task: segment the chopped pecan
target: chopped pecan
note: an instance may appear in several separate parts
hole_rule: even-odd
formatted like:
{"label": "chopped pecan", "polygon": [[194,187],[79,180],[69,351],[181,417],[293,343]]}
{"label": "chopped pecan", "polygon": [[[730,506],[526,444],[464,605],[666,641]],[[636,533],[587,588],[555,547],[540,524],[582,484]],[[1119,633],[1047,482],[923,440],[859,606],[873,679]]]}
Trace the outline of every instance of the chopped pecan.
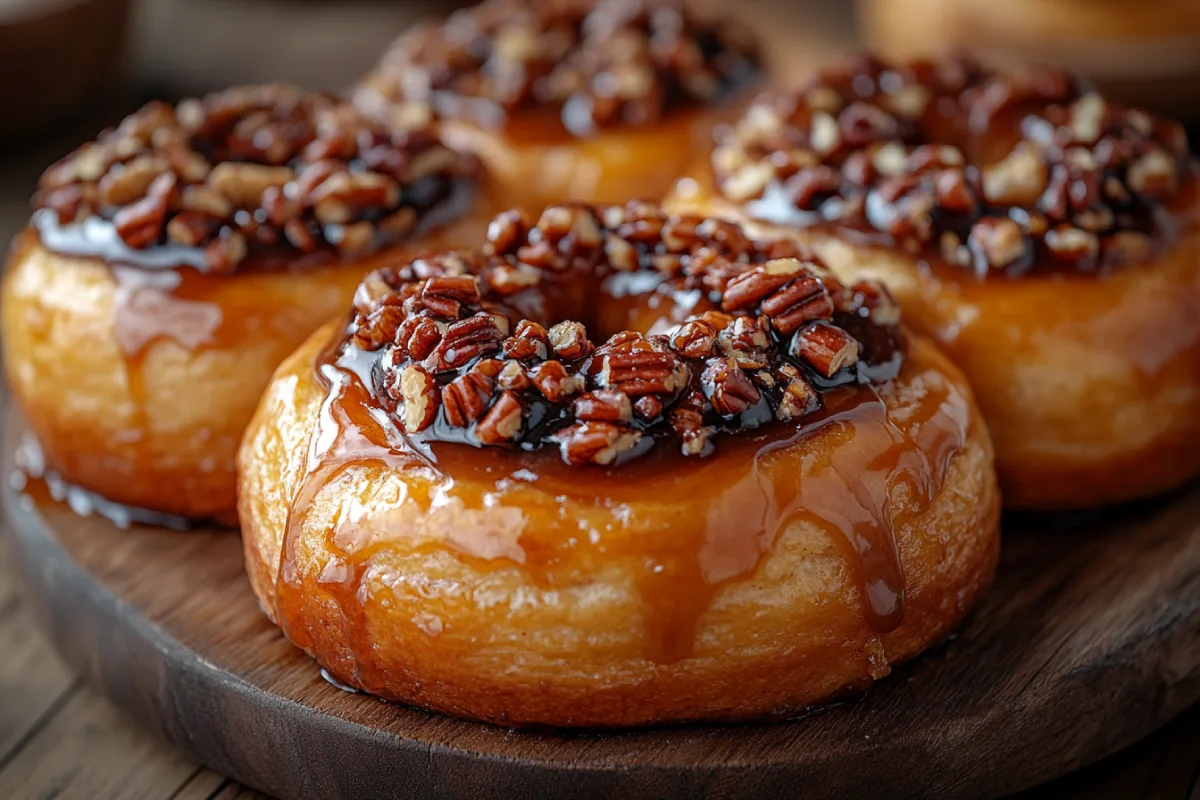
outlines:
{"label": "chopped pecan", "polygon": [[548,332],[548,341],[559,357],[570,360],[582,358],[588,355],[593,351],[594,347],[588,339],[585,327],[581,323],[570,321],[564,321],[552,327]]}
{"label": "chopped pecan", "polygon": [[584,388],[585,382],[581,376],[573,375],[568,373],[561,361],[546,361],[533,368],[529,374],[529,378],[543,396],[549,401],[555,403],[563,402],[566,398],[579,392]]}
{"label": "chopped pecan", "polygon": [[481,356],[497,351],[504,336],[504,332],[498,325],[494,316],[487,313],[478,313],[468,318],[449,325],[444,332],[441,340],[424,361],[425,367],[434,372],[443,372],[456,369]]}
{"label": "chopped pecan", "polygon": [[737,317],[718,333],[718,345],[721,352],[734,357],[741,367],[748,369],[758,369],[766,366],[768,361],[768,349],[770,345],[769,323],[762,317]]}
{"label": "chopped pecan", "polygon": [[224,228],[217,237],[205,246],[205,257],[211,271],[219,274],[231,272],[245,259],[248,253],[248,248],[245,238],[241,233]]}
{"label": "chopped pecan", "polygon": [[483,444],[493,445],[514,441],[519,435],[522,428],[524,411],[519,398],[513,391],[506,390],[501,392],[493,404],[476,427],[476,435]]}
{"label": "chopped pecan", "polygon": [[548,349],[550,341],[547,332],[543,326],[529,320],[522,320],[517,325],[513,335],[504,340],[502,350],[506,357],[519,360],[544,359],[548,358]]}
{"label": "chopped pecan", "polygon": [[628,395],[619,391],[602,389],[586,393],[576,398],[573,404],[573,411],[576,419],[583,421],[622,422],[629,422],[632,417],[632,404]]}
{"label": "chopped pecan", "polygon": [[691,319],[681,324],[672,332],[670,337],[671,345],[681,357],[692,359],[702,359],[710,357],[715,353],[718,329],[711,323],[702,319]]}
{"label": "chopped pecan", "polygon": [[395,329],[394,342],[404,355],[420,361],[428,357],[442,340],[442,329],[432,318],[421,316],[405,316],[400,306],[386,305],[383,308],[393,308],[400,312],[400,321]]}
{"label": "chopped pecan", "polygon": [[405,312],[401,307],[392,305],[383,305],[356,319],[353,340],[361,350],[375,350],[396,340],[398,332],[405,321]]}
{"label": "chopped pecan", "polygon": [[801,375],[799,370],[790,364],[783,364],[777,369],[776,382],[781,390],[779,403],[775,410],[777,418],[784,421],[790,421],[807,415],[817,410],[821,406],[820,396],[814,387]]}
{"label": "chopped pecan", "polygon": [[692,392],[669,412],[668,420],[669,425],[682,442],[682,452],[686,455],[705,455],[711,450],[710,440],[713,433],[713,427],[704,424],[704,407],[707,400],[698,392]]}
{"label": "chopped pecan", "polygon": [[758,390],[732,357],[710,359],[701,377],[701,385],[706,396],[717,413],[727,418],[740,414],[758,403],[760,394]]}
{"label": "chopped pecan", "polygon": [[442,401],[446,421],[452,426],[464,428],[481,418],[487,409],[495,379],[482,369],[472,369],[449,383],[442,390]]}
{"label": "chopped pecan", "polygon": [[481,300],[477,279],[472,275],[455,276],[443,275],[429,278],[422,288],[419,296],[422,306],[437,315],[446,319],[458,319],[462,305],[475,305]]}
{"label": "chopped pecan", "polygon": [[1030,205],[1045,191],[1047,183],[1047,168],[1041,156],[1032,145],[1023,142],[1018,144],[1010,154],[1000,161],[982,170],[982,187],[984,195],[990,203],[1010,205]]}
{"label": "chopped pecan", "polygon": [[656,395],[644,395],[633,404],[633,409],[641,419],[649,421],[654,419],[661,415],[664,407],[662,402]]}
{"label": "chopped pecan", "polygon": [[435,380],[423,367],[414,364],[405,367],[398,373],[393,386],[388,389],[392,395],[400,404],[401,422],[406,432],[412,434],[418,433],[429,427],[436,419],[441,403],[441,392]]}
{"label": "chopped pecan", "polygon": [[136,249],[144,249],[157,243],[161,235],[167,211],[167,203],[163,198],[148,196],[119,210],[113,220],[117,234],[130,247]]}
{"label": "chopped pecan", "polygon": [[789,353],[794,357],[802,359],[821,375],[830,379],[843,368],[857,363],[859,356],[859,344],[850,334],[828,322],[816,321],[797,331],[792,340]]}
{"label": "chopped pecan", "polygon": [[641,437],[640,432],[608,422],[586,422],[573,425],[560,431],[555,437],[559,443],[563,460],[568,464],[577,465],[591,463],[599,465],[610,465],[622,454],[636,446]]}
{"label": "chopped pecan", "polygon": [[198,246],[218,231],[221,225],[220,219],[202,212],[190,211],[184,211],[173,216],[167,224],[166,229],[169,240],[174,243],[190,247]]}
{"label": "chopped pecan", "polygon": [[1025,235],[1018,224],[1009,219],[985,218],[973,224],[968,241],[968,246],[981,262],[990,268],[1002,269],[1020,260],[1027,255],[1028,251]]}
{"label": "chopped pecan", "polygon": [[1045,240],[1047,248],[1058,258],[1068,261],[1079,261],[1095,257],[1099,251],[1100,244],[1096,235],[1080,229],[1065,225],[1059,225],[1047,232]]}
{"label": "chopped pecan", "polygon": [[487,229],[487,242],[485,246],[485,252],[489,255],[504,255],[514,253],[529,231],[530,225],[527,217],[523,211],[518,209],[513,209],[501,213],[492,220]]}
{"label": "chopped pecan", "polygon": [[498,385],[503,389],[520,392],[528,389],[533,385],[521,364],[516,361],[506,361],[497,378]]}

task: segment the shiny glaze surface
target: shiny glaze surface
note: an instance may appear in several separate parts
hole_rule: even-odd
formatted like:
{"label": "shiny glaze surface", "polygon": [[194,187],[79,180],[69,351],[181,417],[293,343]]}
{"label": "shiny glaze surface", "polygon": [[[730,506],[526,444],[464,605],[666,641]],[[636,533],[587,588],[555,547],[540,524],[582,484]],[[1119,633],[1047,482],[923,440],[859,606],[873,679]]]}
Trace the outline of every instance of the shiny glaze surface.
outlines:
{"label": "shiny glaze surface", "polygon": [[972,425],[970,400],[951,382],[932,380],[917,367],[901,374],[918,396],[900,419],[889,413],[896,385],[835,389],[824,412],[801,427],[778,425],[724,440],[716,456],[689,460],[664,445],[618,468],[567,468],[553,451],[518,452],[440,442],[418,449],[397,432],[369,395],[355,371],[342,364],[322,367],[329,383],[289,509],[276,584],[275,617],[298,646],[312,648],[305,628],[288,627],[305,601],[301,570],[313,568],[311,544],[302,544],[312,505],[323,493],[356,485],[364,471],[383,467],[383,486],[370,487],[374,498],[344,506],[323,538],[328,559],[320,567],[319,584],[341,614],[355,668],[354,682],[369,691],[387,681],[372,657],[365,615],[373,603],[367,580],[374,556],[400,540],[421,548],[449,548],[481,570],[517,566],[540,588],[567,587],[586,579],[587,565],[606,560],[640,563],[636,584],[645,612],[646,634],[638,657],[669,664],[691,655],[696,624],[722,586],[752,576],[783,530],[802,521],[817,526],[839,542],[860,588],[862,612],[871,628],[882,634],[895,629],[904,618],[905,580],[892,529],[928,506]]}

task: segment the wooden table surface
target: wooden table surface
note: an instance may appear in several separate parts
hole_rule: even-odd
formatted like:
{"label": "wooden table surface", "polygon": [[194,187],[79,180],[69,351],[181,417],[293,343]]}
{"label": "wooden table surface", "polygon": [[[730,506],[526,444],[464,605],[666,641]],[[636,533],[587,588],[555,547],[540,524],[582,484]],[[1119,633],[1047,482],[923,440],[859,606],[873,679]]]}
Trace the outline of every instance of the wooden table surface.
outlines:
{"label": "wooden table surface", "polygon": [[[346,2],[287,2],[283,0],[152,0],[140,6],[132,36],[131,87],[109,108],[19,148],[7,147],[0,159],[0,241],[9,241],[27,215],[27,199],[41,169],[102,123],[109,123],[133,106],[133,97],[199,92],[229,83],[281,79],[335,90],[366,69],[392,33],[420,10],[420,3]],[[0,541],[0,799],[195,800],[262,797],[196,764],[189,756],[145,734],[70,674],[41,634],[20,593],[5,545]],[[1023,799],[1051,798],[1200,800],[1200,707],[1196,707],[1148,739],[1088,769],[1022,795]],[[824,60],[844,48],[853,30],[842,5],[787,4],[788,23],[771,26],[777,31],[807,30],[803,47],[789,37],[782,59]]]}

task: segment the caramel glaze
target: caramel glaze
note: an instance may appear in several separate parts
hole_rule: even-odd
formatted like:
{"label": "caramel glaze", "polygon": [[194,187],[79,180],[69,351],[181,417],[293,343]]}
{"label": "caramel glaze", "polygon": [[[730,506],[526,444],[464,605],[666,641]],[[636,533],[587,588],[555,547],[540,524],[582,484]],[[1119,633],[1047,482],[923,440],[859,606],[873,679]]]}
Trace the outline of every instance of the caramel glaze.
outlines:
{"label": "caramel glaze", "polygon": [[[368,691],[385,684],[387,667],[373,660],[365,609],[371,601],[365,576],[375,553],[388,547],[387,536],[427,537],[427,548],[447,547],[482,570],[518,565],[539,588],[554,588],[587,580],[580,568],[599,559],[641,562],[638,587],[645,609],[646,638],[642,658],[669,664],[690,656],[697,623],[722,585],[751,576],[783,530],[801,520],[811,521],[844,545],[849,566],[856,571],[866,620],[880,634],[896,629],[904,618],[905,581],[892,528],[906,517],[920,513],[938,492],[952,458],[962,449],[970,427],[971,401],[950,382],[926,386],[917,375],[918,412],[894,419],[888,401],[916,368],[904,366],[898,378],[875,384],[848,384],[824,390],[824,408],[798,426],[774,422],[722,438],[713,456],[685,458],[671,442],[659,442],[633,459],[612,467],[569,467],[551,447],[526,450],[471,447],[468,443],[409,438],[397,430],[372,393],[370,376],[334,346],[318,359],[318,371],[328,388],[313,429],[306,461],[292,493],[275,588],[275,618],[295,644],[312,651],[311,632],[288,622],[305,618],[298,548],[309,511],[322,492],[350,480],[359,468],[381,466],[399,479],[395,507],[409,523],[381,532],[373,521],[342,512],[325,534],[326,553],[335,554],[321,567],[318,583],[339,613],[354,674],[338,676]],[[664,295],[651,291],[616,315],[652,328],[653,321],[689,310],[649,311],[646,299]],[[597,307],[621,305],[608,285]],[[469,525],[454,522],[463,513],[475,515]],[[573,520],[564,516],[566,508],[583,509]]]}

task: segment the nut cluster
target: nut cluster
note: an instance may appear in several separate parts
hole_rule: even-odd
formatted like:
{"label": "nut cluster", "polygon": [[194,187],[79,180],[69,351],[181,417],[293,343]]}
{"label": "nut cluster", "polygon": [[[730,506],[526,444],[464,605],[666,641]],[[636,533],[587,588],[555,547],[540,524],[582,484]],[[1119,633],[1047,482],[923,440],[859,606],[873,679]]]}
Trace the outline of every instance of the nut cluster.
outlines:
{"label": "nut cluster", "polygon": [[203,249],[206,269],[215,272],[231,271],[254,251],[280,249],[310,253],[324,248],[354,255],[409,235],[427,212],[448,201],[460,183],[473,179],[477,168],[473,159],[447,150],[429,128],[395,129],[367,119],[349,105],[329,96],[280,85],[235,88],[172,105],[154,101],[48,169],[41,178],[33,206],[55,212],[54,225],[67,226],[96,216],[111,223],[123,243],[135,251],[166,245]]}
{"label": "nut cluster", "polygon": [[[546,208],[534,225],[517,211],[504,212],[490,224],[486,246],[476,253],[435,255],[369,274],[360,285],[344,347],[373,354],[372,389],[408,436],[462,441],[464,428],[481,445],[557,446],[568,464],[609,464],[641,453],[657,438],[674,438],[685,455],[708,454],[714,434],[749,429],[773,420],[797,421],[822,407],[821,393],[841,384],[883,379],[899,366],[898,307],[878,284],[866,282],[845,288],[801,245],[750,241],[736,224],[715,219],[666,215],[657,205],[635,202],[622,206],[558,206]],[[582,322],[525,319],[516,309],[548,305],[553,282],[636,270],[655,271],[675,287],[701,289],[714,306],[659,336],[626,331],[594,344]]]}
{"label": "nut cluster", "polygon": [[724,20],[719,24],[698,21],[678,0],[489,0],[455,13],[442,22],[422,26],[400,37],[384,57],[378,69],[359,86],[354,101],[374,114],[386,114],[404,121],[427,118],[430,113],[452,117],[467,116],[501,124],[510,111],[531,107],[560,108],[563,126],[574,135],[586,135],[607,124],[651,124],[674,106],[709,102],[749,82],[759,72],[757,52],[743,28]]}
{"label": "nut cluster", "polygon": [[992,73],[965,59],[890,65],[865,55],[823,74],[797,92],[760,97],[734,126],[722,132],[711,161],[719,190],[757,217],[788,224],[842,226],[880,232],[914,254],[930,247],[953,265],[970,268],[981,278],[995,269],[1016,276],[1041,263],[1085,271],[1146,259],[1171,230],[1164,207],[1195,168],[1182,127],[1176,123],[1110,103],[1069,74],[1041,67],[1021,73]]}

